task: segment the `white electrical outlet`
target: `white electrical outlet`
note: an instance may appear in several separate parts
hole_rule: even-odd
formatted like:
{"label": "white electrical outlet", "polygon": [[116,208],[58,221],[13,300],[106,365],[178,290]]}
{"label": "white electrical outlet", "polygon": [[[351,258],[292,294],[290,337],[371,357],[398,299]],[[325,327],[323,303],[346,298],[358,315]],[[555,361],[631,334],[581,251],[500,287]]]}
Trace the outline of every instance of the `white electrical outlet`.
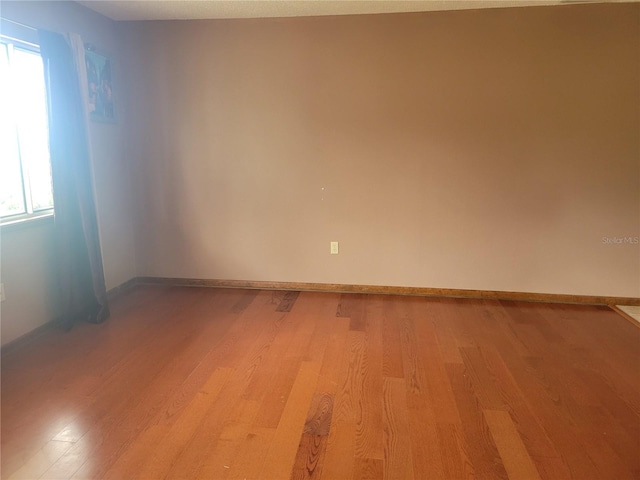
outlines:
{"label": "white electrical outlet", "polygon": [[339,254],[339,244],[337,241],[334,241],[330,242],[330,252],[332,255],[336,255]]}
{"label": "white electrical outlet", "polygon": [[0,302],[5,300],[5,296],[4,285],[3,283],[0,283]]}

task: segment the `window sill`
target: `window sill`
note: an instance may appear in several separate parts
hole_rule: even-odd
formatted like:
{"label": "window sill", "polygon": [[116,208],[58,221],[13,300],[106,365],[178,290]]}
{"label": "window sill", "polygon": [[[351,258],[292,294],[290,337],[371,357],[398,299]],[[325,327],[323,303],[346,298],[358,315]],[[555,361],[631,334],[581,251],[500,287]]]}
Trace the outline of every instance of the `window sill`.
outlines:
{"label": "window sill", "polygon": [[0,231],[6,232],[34,227],[38,227],[46,225],[53,224],[54,215],[52,211],[48,211],[41,214],[26,217],[11,219],[7,219],[0,223]]}

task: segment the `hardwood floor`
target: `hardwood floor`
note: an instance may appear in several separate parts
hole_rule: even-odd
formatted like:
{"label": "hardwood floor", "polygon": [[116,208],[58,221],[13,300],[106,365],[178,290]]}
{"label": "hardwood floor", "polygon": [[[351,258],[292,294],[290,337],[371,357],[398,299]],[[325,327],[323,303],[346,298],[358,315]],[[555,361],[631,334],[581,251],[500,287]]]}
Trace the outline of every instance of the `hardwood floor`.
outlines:
{"label": "hardwood floor", "polygon": [[640,479],[640,328],[606,307],[394,296],[152,286],[138,286],[112,304],[112,318],[102,325],[79,325],[69,333],[51,332],[2,357],[2,478],[215,479],[472,479]]}

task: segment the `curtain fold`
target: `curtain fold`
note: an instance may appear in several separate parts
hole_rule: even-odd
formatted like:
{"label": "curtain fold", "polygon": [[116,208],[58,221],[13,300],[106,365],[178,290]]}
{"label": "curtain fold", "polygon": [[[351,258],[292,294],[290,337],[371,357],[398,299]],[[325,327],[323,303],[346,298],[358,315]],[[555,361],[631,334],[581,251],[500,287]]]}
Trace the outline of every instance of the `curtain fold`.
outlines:
{"label": "curtain fold", "polygon": [[47,91],[50,147],[55,217],[55,231],[59,286],[62,306],[62,325],[70,329],[74,323],[83,320],[95,323],[103,322],[109,315],[94,197],[85,111],[72,48],[64,36],[44,30],[39,30],[40,49],[44,64]]}

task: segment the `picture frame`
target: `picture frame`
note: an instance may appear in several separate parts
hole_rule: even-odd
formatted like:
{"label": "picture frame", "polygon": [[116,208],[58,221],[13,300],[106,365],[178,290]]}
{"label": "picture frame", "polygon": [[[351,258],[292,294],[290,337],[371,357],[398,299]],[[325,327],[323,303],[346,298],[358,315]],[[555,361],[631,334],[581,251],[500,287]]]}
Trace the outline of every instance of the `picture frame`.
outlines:
{"label": "picture frame", "polygon": [[113,63],[109,57],[97,51],[92,44],[85,44],[85,60],[87,72],[87,83],[88,105],[89,118],[94,121],[99,122],[116,123],[115,107],[113,87],[113,73],[112,69]]}

